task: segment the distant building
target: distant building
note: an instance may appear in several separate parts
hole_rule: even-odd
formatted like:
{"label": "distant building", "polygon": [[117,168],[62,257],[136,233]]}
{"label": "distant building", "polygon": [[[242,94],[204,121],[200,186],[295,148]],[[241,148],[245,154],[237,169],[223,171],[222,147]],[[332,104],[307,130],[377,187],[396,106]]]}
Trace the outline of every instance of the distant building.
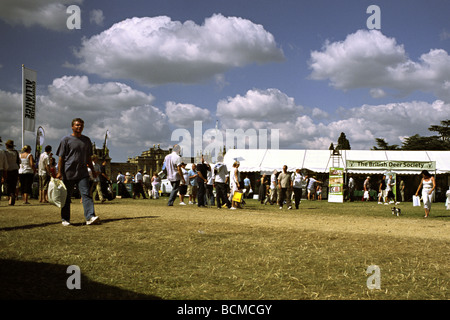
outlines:
{"label": "distant building", "polygon": [[112,181],[115,182],[117,176],[120,170],[125,176],[125,172],[129,172],[133,177],[140,169],[147,172],[151,177],[155,172],[158,173],[162,170],[163,163],[166,155],[171,153],[173,149],[165,150],[161,149],[159,144],[157,145],[153,145],[153,147],[144,152],[139,156],[132,158],[128,158],[127,163],[110,163],[110,176]]}

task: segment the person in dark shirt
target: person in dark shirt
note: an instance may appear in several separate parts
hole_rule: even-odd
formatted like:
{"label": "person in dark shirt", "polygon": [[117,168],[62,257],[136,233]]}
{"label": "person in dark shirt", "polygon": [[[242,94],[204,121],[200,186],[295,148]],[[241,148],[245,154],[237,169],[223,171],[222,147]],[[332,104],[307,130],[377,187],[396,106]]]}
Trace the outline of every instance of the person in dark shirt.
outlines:
{"label": "person in dark shirt", "polygon": [[72,134],[62,138],[57,151],[59,157],[57,179],[62,179],[67,191],[67,195],[65,203],[61,209],[61,214],[62,224],[66,226],[70,225],[70,209],[71,197],[76,184],[81,195],[86,223],[87,225],[99,223],[99,218],[95,214],[93,199],[90,193],[89,176],[88,166],[90,168],[94,179],[97,174],[94,170],[91,157],[92,155],[92,144],[90,139],[82,134],[84,127],[84,122],[81,118],[72,119]]}
{"label": "person in dark shirt", "polygon": [[198,174],[197,179],[198,186],[197,201],[198,207],[206,207],[206,190],[207,176],[207,172],[211,170],[209,164],[205,163],[204,159],[202,154],[202,158],[201,163],[197,164],[197,170]]}

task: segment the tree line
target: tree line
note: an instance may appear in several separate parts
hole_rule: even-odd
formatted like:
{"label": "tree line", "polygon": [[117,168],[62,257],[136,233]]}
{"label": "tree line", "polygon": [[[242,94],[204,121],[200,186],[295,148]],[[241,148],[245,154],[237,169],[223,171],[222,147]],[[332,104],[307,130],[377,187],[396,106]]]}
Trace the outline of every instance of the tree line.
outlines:
{"label": "tree line", "polygon": [[418,134],[405,138],[401,146],[397,145],[391,145],[383,138],[375,138],[376,146],[372,146],[372,150],[442,150],[450,150],[450,120],[441,121],[440,125],[432,125],[427,129],[432,132],[436,132],[437,134],[430,136],[421,136]]}
{"label": "tree line", "polygon": [[[371,150],[441,150],[439,151],[450,150],[450,120],[444,120],[438,125],[432,125],[427,129],[438,134],[430,136],[421,136],[418,134],[405,138],[401,146],[396,144],[391,145],[383,138],[375,138],[376,146],[371,147]],[[335,147],[332,142],[328,150],[349,150],[351,149],[349,140],[346,137],[345,133],[341,132]]]}

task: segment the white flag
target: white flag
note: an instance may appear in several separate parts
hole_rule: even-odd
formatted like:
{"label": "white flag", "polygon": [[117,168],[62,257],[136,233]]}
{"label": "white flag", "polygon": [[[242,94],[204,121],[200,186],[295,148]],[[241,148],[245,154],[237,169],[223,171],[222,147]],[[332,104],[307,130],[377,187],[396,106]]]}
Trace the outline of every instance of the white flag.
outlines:
{"label": "white flag", "polygon": [[34,132],[35,128],[36,102],[36,87],[37,75],[36,71],[31,70],[24,67],[22,67],[22,76],[23,82],[22,91],[23,100],[22,104],[23,122],[23,131],[30,131]]}

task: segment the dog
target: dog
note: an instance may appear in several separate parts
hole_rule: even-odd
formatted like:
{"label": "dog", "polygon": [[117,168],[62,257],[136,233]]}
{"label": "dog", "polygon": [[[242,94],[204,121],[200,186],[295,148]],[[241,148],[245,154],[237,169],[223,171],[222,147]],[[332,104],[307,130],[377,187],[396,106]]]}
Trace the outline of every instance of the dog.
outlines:
{"label": "dog", "polygon": [[392,209],[391,207],[392,214],[398,216],[401,214],[401,209],[399,208],[393,207]]}

